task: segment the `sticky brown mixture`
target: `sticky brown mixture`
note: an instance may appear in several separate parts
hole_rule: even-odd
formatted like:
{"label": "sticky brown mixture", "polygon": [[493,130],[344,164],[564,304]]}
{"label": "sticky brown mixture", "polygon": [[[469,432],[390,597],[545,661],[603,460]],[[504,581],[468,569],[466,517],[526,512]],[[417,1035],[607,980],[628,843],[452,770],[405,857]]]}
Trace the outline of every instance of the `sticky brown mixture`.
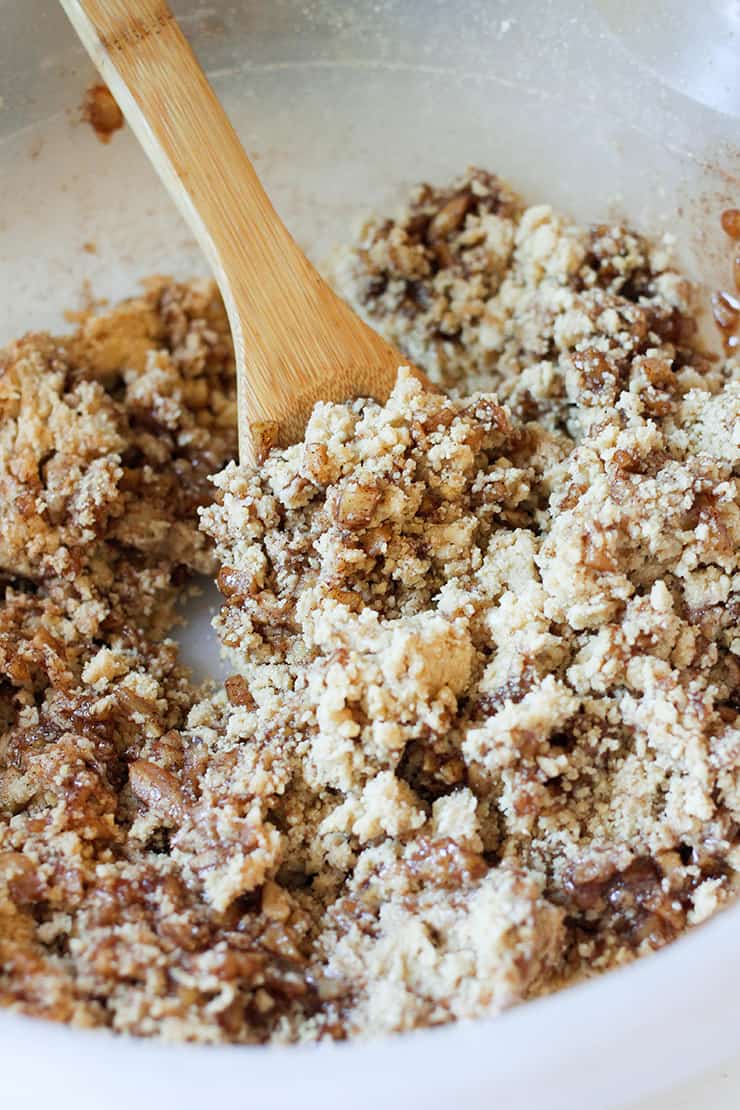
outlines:
{"label": "sticky brown mixture", "polygon": [[82,121],[89,123],[100,142],[107,145],[115,132],[124,126],[124,115],[106,84],[96,83],[89,87],[86,91],[82,106]]}
{"label": "sticky brown mixture", "polygon": [[[258,472],[235,465],[233,371],[224,314],[210,286],[153,283],[143,298],[85,322],[73,338],[28,337],[4,352],[0,380],[0,567],[7,589],[0,626],[0,1002],[20,1012],[140,1034],[210,1042],[288,1041],[375,1034],[491,1014],[657,949],[728,902],[736,890],[740,812],[740,505],[740,374],[737,359],[713,360],[695,349],[693,290],[671,267],[667,249],[621,227],[578,228],[543,206],[529,208],[495,177],[475,169],[445,190],[421,186],[399,218],[371,222],[334,263],[335,282],[354,305],[451,392],[432,394],[402,370],[390,401],[316,406],[302,444],[271,452]],[[204,694],[192,687],[166,634],[187,575],[216,569],[225,604],[214,624],[234,670],[222,689]],[[212,504],[205,477],[219,470]]]}

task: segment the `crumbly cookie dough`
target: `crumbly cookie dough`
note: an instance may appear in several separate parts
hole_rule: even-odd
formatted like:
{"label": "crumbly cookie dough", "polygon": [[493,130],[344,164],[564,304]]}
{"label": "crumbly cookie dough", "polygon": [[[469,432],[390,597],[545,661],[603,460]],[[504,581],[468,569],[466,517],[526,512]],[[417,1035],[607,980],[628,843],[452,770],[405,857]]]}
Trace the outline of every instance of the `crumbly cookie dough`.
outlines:
{"label": "crumbly cookie dough", "polygon": [[179,286],[153,278],[145,295],[101,316],[87,315],[74,335],[59,339],[31,333],[0,353],[0,579],[42,591],[64,611],[79,635],[103,639],[129,622],[141,627],[167,628],[184,574],[215,570],[212,551],[197,527],[197,507],[211,498],[208,477],[235,452],[233,359],[225,313],[210,282]]}
{"label": "crumbly cookie dough", "polygon": [[[495,177],[474,169],[447,189],[419,188],[397,220],[371,221],[333,265],[343,295],[450,391],[430,393],[402,369],[390,401],[317,405],[301,444],[272,452],[257,472],[235,465],[233,365],[223,311],[211,287],[154,282],[143,298],[84,321],[73,338],[28,337],[4,353],[0,374],[0,571],[7,586],[0,618],[0,1003],[23,1013],[144,1035],[208,1042],[290,1041],[377,1034],[490,1014],[658,949],[734,896],[740,859],[740,572],[740,367],[696,350],[691,286],[671,268],[667,249],[621,227],[578,228],[542,205],[530,209]],[[214,625],[234,667],[222,690],[194,689],[166,635],[187,575],[216,570],[225,603]],[[217,470],[213,501],[204,478]]]}

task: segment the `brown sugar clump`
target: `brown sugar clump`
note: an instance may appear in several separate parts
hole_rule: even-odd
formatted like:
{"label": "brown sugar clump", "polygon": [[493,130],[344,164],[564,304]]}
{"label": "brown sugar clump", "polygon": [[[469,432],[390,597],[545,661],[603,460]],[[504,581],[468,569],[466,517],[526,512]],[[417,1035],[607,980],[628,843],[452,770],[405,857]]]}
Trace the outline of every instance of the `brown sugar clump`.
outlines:
{"label": "brown sugar clump", "polygon": [[124,127],[124,116],[115,99],[106,85],[101,83],[95,83],[87,89],[82,106],[82,117],[84,121],[90,124],[99,140],[105,144],[109,143],[114,133]]}

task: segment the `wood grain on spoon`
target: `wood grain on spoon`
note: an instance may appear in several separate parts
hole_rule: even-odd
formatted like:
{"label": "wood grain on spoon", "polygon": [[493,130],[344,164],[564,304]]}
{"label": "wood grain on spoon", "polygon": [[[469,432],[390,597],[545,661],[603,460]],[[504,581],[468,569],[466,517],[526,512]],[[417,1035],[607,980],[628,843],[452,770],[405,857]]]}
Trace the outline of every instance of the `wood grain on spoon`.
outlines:
{"label": "wood grain on spoon", "polygon": [[359,319],[327,285],[290,236],[274,210],[234,130],[167,5],[159,0],[61,0],[62,5],[165,185],[196,236],[215,273],[230,319],[237,361],[240,454],[243,462],[255,462],[275,440],[288,443],[300,439],[312,406],[318,399],[339,401],[357,396],[388,397],[399,365],[408,361]]}

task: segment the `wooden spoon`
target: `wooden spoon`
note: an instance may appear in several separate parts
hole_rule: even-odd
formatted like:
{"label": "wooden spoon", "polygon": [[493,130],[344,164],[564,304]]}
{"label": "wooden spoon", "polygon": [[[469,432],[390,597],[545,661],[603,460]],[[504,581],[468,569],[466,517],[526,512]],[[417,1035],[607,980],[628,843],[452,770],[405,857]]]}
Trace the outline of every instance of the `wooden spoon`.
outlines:
{"label": "wooden spoon", "polygon": [[240,142],[168,6],[161,0],[61,0],[62,5],[164,184],[198,240],[212,266],[226,306],[233,335],[237,368],[240,455],[242,462],[255,463],[277,442],[290,443],[300,438],[313,405],[318,399],[338,401],[365,395],[384,402],[392,387],[399,365],[409,362],[368,326],[329,288],[291,237],[272,206]]}

